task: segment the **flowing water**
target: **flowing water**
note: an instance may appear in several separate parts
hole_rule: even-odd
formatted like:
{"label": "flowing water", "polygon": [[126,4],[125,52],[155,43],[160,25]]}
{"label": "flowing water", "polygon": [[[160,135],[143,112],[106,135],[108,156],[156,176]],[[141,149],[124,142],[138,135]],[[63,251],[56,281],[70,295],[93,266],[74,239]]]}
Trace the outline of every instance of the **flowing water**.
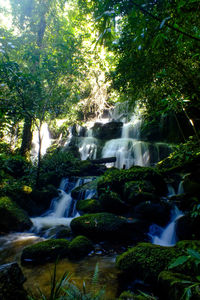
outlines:
{"label": "flowing water", "polygon": [[150,228],[149,236],[151,237],[151,242],[154,244],[162,246],[173,246],[175,245],[177,241],[176,232],[176,224],[177,220],[183,216],[182,212],[176,207],[172,210],[171,219],[168,225],[164,228],[160,227],[157,225],[152,225]]}

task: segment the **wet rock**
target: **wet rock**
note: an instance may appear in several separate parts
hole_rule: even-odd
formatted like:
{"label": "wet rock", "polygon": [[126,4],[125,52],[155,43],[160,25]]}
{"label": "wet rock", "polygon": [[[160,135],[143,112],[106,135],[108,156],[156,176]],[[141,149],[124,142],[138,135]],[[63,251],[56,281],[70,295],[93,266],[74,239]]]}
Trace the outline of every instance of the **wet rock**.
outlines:
{"label": "wet rock", "polygon": [[95,124],[92,129],[93,131],[93,136],[98,139],[109,140],[119,138],[121,137],[121,133],[123,124],[122,122],[117,122],[113,121],[105,124],[99,123],[95,123]]}
{"label": "wet rock", "polygon": [[3,300],[26,300],[28,299],[27,294],[23,287],[23,283],[25,282],[25,278],[18,264],[14,262],[14,263],[5,264],[0,266],[0,299]]}
{"label": "wet rock", "polygon": [[28,230],[32,227],[32,223],[28,216],[26,212],[19,207],[11,198],[7,197],[0,197],[0,224],[1,232],[5,232],[7,233],[13,231],[23,231]]}

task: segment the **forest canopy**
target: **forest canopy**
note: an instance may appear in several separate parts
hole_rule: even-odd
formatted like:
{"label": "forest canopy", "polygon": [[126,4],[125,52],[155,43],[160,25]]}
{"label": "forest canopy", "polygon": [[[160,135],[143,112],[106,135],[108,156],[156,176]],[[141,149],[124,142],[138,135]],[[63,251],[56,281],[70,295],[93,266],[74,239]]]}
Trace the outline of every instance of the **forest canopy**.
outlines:
{"label": "forest canopy", "polygon": [[[199,28],[200,12],[200,2],[193,0],[178,0],[174,1],[160,0],[151,1],[145,0],[103,0],[72,0],[68,1],[60,0],[10,0],[10,9],[6,9],[1,3],[1,14],[0,43],[0,99],[1,139],[7,131],[12,134],[18,132],[21,142],[13,146],[20,149],[22,156],[30,152],[33,125],[40,129],[44,121],[68,116],[69,122],[74,123],[95,115],[101,115],[104,109],[110,107],[117,101],[127,101],[131,108],[138,103],[146,107],[146,117],[152,119],[171,112],[175,113],[183,112],[191,123],[196,133],[199,124],[200,106],[200,79],[199,64],[200,32]],[[9,28],[4,25],[6,16],[12,19],[12,24]]]}

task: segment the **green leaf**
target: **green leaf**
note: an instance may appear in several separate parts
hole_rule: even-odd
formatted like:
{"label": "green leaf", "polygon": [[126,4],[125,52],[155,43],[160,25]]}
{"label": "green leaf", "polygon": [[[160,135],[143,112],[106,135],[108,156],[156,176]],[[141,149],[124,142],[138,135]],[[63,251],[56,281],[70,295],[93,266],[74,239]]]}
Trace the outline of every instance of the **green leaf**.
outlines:
{"label": "green leaf", "polygon": [[181,256],[177,258],[173,263],[169,265],[168,269],[171,269],[183,264],[190,259],[189,258],[188,256]]}
{"label": "green leaf", "polygon": [[192,249],[187,249],[188,254],[192,257],[200,261],[200,253]]}

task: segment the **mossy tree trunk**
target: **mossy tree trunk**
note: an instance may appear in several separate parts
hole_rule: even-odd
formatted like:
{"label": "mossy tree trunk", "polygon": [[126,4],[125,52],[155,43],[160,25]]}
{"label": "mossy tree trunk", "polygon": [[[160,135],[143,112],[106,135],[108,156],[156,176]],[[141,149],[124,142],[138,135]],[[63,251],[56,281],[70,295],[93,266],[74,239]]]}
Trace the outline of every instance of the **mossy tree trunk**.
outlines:
{"label": "mossy tree trunk", "polygon": [[28,158],[30,157],[30,153],[32,141],[32,119],[28,116],[26,117],[25,117],[23,129],[22,140],[20,151],[20,154]]}

